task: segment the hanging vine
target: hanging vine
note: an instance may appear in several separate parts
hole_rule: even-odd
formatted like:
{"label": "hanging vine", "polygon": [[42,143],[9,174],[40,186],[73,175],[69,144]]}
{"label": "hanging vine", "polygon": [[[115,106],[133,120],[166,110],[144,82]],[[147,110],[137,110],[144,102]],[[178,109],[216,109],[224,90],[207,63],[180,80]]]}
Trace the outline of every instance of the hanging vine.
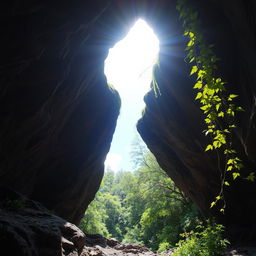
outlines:
{"label": "hanging vine", "polygon": [[[200,109],[204,112],[205,119],[204,119],[207,129],[203,131],[205,135],[211,137],[211,143],[207,145],[205,151],[216,150],[219,163],[218,165],[221,175],[221,183],[219,193],[211,203],[210,207],[213,207],[218,201],[222,202],[220,209],[220,211],[224,213],[226,204],[223,192],[225,186],[230,186],[227,177],[228,173],[232,175],[233,181],[241,175],[240,170],[244,167],[242,161],[233,147],[232,142],[232,130],[236,128],[235,117],[237,112],[244,111],[242,107],[238,106],[234,103],[238,95],[227,93],[226,84],[221,77],[216,76],[218,59],[213,50],[213,46],[206,43],[200,29],[200,22],[198,18],[198,13],[188,6],[187,0],[178,0],[176,6],[183,24],[184,30],[184,36],[187,36],[189,40],[186,47],[187,55],[186,60],[193,65],[190,74],[196,76],[196,81],[193,88],[198,91],[195,100],[200,102]],[[252,171],[247,178],[248,180],[255,181],[255,176]],[[224,159],[224,168],[219,167],[221,159]]]}

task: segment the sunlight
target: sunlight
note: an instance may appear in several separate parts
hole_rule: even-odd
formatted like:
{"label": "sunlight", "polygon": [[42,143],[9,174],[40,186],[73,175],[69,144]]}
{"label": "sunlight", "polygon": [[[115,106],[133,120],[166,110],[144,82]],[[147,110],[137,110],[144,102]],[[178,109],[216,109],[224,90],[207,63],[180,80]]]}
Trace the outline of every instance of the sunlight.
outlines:
{"label": "sunlight", "polygon": [[119,165],[122,159],[121,155],[113,153],[108,153],[108,154],[105,161],[105,168],[106,170],[110,170],[115,171],[115,172],[119,170]]}
{"label": "sunlight", "polygon": [[105,61],[105,67],[104,71],[107,78],[108,83],[118,90],[122,101],[121,114],[119,117],[116,129],[109,154],[119,155],[123,156],[116,167],[124,169],[129,168],[129,154],[128,147],[130,150],[131,142],[135,135],[135,125],[137,121],[141,116],[141,112],[144,106],[143,97],[150,89],[150,85],[152,78],[152,73],[153,65],[157,62],[157,58],[159,50],[159,41],[153,31],[144,20],[139,19],[130,30],[125,38],[117,43],[114,47],[109,50],[109,54]]}
{"label": "sunlight", "polygon": [[119,92],[122,98],[126,97],[126,94],[133,94],[135,90],[145,94],[149,89],[152,73],[152,67],[156,62],[159,49],[159,41],[152,29],[148,26],[146,22],[140,19],[135,24],[124,39],[118,42],[113,48],[109,50],[109,54],[105,62],[105,72],[108,82],[114,86]]}

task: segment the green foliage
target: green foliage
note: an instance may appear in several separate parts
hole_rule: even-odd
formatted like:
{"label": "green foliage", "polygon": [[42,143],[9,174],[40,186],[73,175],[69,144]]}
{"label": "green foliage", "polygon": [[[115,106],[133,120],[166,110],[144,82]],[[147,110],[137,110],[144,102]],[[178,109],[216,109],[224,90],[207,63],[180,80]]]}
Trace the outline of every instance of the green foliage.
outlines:
{"label": "green foliage", "polygon": [[255,174],[256,173],[252,172],[248,175],[247,180],[254,182],[255,182],[256,179]]}
{"label": "green foliage", "polygon": [[98,192],[96,197],[92,203],[89,206],[84,216],[84,217],[78,227],[86,233],[91,233],[96,234],[94,233],[100,234],[106,237],[110,237],[108,236],[110,235],[106,226],[105,221],[107,217],[106,211],[104,207],[102,207],[102,203],[104,203],[104,199],[102,193]]}
{"label": "green foliage", "polygon": [[166,251],[171,248],[171,245],[167,242],[161,242],[159,245],[158,252],[161,252]]}
{"label": "green foliage", "polygon": [[193,256],[219,256],[224,255],[224,250],[230,242],[222,237],[222,235],[224,228],[222,225],[215,224],[211,224],[208,222],[206,226],[200,225],[196,227],[196,232],[191,231],[187,233],[181,234],[184,239],[179,241],[178,246],[172,255],[177,256],[186,256],[188,255]]}
{"label": "green foliage", "polygon": [[[131,242],[139,244],[143,244],[154,250],[163,249],[165,245],[173,246],[178,242],[180,233],[192,229],[196,224],[195,220],[198,216],[198,212],[196,208],[188,198],[175,186],[173,182],[159,166],[156,161],[153,155],[147,151],[140,143],[134,143],[133,155],[137,155],[134,159],[137,170],[132,172],[120,171],[116,173],[109,171],[105,173],[103,181],[94,201],[91,204],[86,212],[81,225],[84,231],[90,233],[98,233],[110,237],[114,237],[123,242]],[[158,246],[162,243],[161,248]]]}
{"label": "green foliage", "polygon": [[[180,13],[180,17],[183,22],[184,34],[189,39],[186,48],[188,62],[193,65],[190,74],[196,76],[196,81],[193,88],[197,90],[195,100],[199,101],[201,110],[202,110],[205,116],[205,122],[207,129],[203,132],[211,138],[211,143],[207,145],[205,151],[210,151],[215,150],[218,155],[218,159],[224,159],[223,169],[220,163],[218,164],[221,174],[221,188],[219,193],[211,204],[212,208],[218,200],[222,200],[223,204],[221,208],[221,212],[224,212],[225,204],[225,199],[223,193],[224,185],[229,185],[226,179],[227,172],[231,174],[233,180],[240,176],[240,171],[243,167],[242,160],[238,157],[237,153],[232,147],[232,133],[234,128],[236,128],[235,118],[237,113],[241,111],[244,111],[242,107],[236,105],[234,101],[239,95],[228,94],[226,84],[221,77],[217,76],[217,65],[218,59],[213,50],[213,46],[206,43],[200,28],[200,22],[198,17],[198,13],[193,10],[189,5],[187,0],[177,0],[177,9]],[[248,176],[247,180],[253,180],[252,176]],[[219,151],[224,156],[222,157],[219,156]]]}
{"label": "green foliage", "polygon": [[141,227],[138,226],[140,225],[136,225],[133,227],[126,227],[126,234],[125,234],[123,239],[122,242],[124,243],[128,243],[143,244],[143,243],[140,237],[141,231]]}

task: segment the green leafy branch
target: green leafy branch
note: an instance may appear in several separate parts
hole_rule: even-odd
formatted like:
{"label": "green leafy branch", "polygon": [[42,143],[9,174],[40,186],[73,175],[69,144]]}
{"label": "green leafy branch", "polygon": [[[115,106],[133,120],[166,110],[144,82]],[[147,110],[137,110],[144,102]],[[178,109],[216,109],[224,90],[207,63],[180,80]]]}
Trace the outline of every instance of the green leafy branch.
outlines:
{"label": "green leafy branch", "polygon": [[[243,166],[242,160],[238,156],[237,152],[232,148],[232,130],[236,128],[235,117],[237,112],[244,111],[242,107],[236,105],[234,102],[238,95],[227,93],[226,84],[221,77],[216,76],[218,59],[213,50],[213,45],[210,45],[205,42],[200,28],[200,22],[198,18],[198,13],[192,10],[188,5],[186,0],[177,0],[177,9],[183,22],[184,32],[184,36],[187,36],[189,40],[185,49],[187,52],[187,56],[186,60],[193,65],[190,74],[196,76],[196,81],[193,88],[198,91],[195,100],[199,101],[201,106],[200,108],[203,112],[205,116],[204,120],[207,127],[207,129],[203,131],[205,135],[211,137],[211,143],[206,147],[205,151],[215,150],[217,153],[219,162],[218,164],[221,175],[221,184],[219,193],[209,207],[213,207],[220,200],[223,202],[220,211],[224,213],[224,210],[226,205],[223,191],[225,186],[229,186],[230,185],[226,178],[226,173],[231,173],[234,180],[241,176],[240,171]],[[223,155],[224,160],[225,158],[224,168],[220,167],[220,151]],[[254,172],[247,177],[248,180],[255,180]]]}

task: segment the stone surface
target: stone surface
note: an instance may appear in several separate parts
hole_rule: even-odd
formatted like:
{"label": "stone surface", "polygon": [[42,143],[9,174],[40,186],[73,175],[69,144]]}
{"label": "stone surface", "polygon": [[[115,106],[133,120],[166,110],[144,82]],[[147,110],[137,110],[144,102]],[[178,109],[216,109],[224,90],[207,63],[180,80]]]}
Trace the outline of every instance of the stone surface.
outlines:
{"label": "stone surface", "polygon": [[0,188],[1,201],[0,206],[0,243],[1,253],[5,252],[13,256],[67,256],[107,256],[114,255],[118,256],[133,255],[157,255],[143,246],[134,244],[122,244],[114,239],[107,239],[99,235],[84,234],[79,228],[50,212],[39,203],[31,200],[12,190],[5,188]]}
{"label": "stone surface", "polygon": [[[243,240],[256,242],[256,228],[254,219],[256,214],[256,184],[243,179],[238,180],[229,187],[225,188],[226,210],[224,215],[217,210],[209,208],[210,204],[218,194],[220,190],[220,168],[224,168],[222,159],[214,152],[208,152],[204,151],[210,140],[202,133],[205,128],[202,114],[195,100],[196,91],[192,89],[194,78],[189,76],[191,65],[184,63],[185,54],[183,50],[186,44],[182,40],[181,24],[179,24],[177,14],[170,12],[170,17],[173,21],[171,29],[173,29],[173,37],[178,41],[181,48],[177,47],[175,53],[167,55],[163,48],[159,59],[160,67],[156,72],[156,79],[161,92],[161,96],[155,97],[154,92],[147,93],[145,100],[147,106],[144,115],[137,125],[140,134],[157,159],[160,165],[174,181],[177,186],[196,203],[206,217],[212,215],[226,225],[228,234],[233,241],[239,241]],[[233,145],[243,160],[245,167],[242,174],[245,178],[250,171],[255,169],[256,156],[255,151],[256,147],[255,134],[255,100],[256,96],[255,57],[256,52],[255,43],[256,39],[255,32],[255,4],[251,1],[246,2],[242,1],[231,2],[227,1],[192,1],[199,12],[204,33],[208,43],[215,45],[214,50],[220,59],[218,72],[226,81],[231,92],[239,95],[238,104],[245,108],[245,112],[241,113],[237,118],[238,127],[233,136]]]}
{"label": "stone surface", "polygon": [[35,256],[33,255],[43,256],[72,255],[77,256],[83,249],[85,242],[85,234],[76,226],[52,214],[40,204],[34,201],[30,200],[11,190],[7,189],[1,188],[1,199],[4,194],[9,196],[0,202],[0,246],[2,252],[8,252],[9,255],[18,256]]}
{"label": "stone surface", "polygon": [[[94,234],[85,234],[76,226],[55,215],[44,207],[39,203],[31,200],[14,191],[0,186],[0,243],[1,253],[5,252],[13,256],[102,256],[133,256],[137,255],[142,256],[167,256],[172,255],[173,249],[160,253],[153,252],[144,246],[131,243],[122,243],[112,238],[108,239],[100,235]],[[232,256],[254,256],[256,251],[256,247],[238,247],[227,250],[225,255]]]}
{"label": "stone surface", "polygon": [[254,247],[238,247],[236,248],[228,249],[225,255],[230,256],[256,256],[256,248]]}
{"label": "stone surface", "polygon": [[[27,1],[25,5],[11,1],[2,1],[1,6],[1,29],[4,40],[1,41],[0,80],[0,185],[8,186],[37,201],[41,202],[49,209],[53,210],[60,216],[74,223],[79,223],[87,206],[94,197],[102,179],[104,168],[103,164],[110,145],[115,127],[120,105],[120,101],[117,92],[108,88],[103,69],[109,46],[102,47],[99,43],[101,39],[97,36],[96,22],[103,13],[109,1],[101,1],[101,4],[85,1],[36,1]],[[92,37],[92,30],[96,31]]]}

